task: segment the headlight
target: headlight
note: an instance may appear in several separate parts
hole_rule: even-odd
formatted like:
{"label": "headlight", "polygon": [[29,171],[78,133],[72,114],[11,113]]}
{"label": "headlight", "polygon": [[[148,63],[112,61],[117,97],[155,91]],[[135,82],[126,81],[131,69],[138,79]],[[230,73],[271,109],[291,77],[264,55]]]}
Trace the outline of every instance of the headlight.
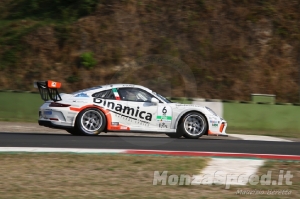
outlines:
{"label": "headlight", "polygon": [[205,107],[209,112],[215,116],[218,116],[213,110],[208,107]]}

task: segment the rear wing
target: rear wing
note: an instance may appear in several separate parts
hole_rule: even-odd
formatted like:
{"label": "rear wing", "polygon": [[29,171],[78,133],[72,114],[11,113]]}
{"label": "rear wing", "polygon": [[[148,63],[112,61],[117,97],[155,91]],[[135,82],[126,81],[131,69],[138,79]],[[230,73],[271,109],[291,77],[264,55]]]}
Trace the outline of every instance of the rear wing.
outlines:
{"label": "rear wing", "polygon": [[53,100],[54,102],[63,100],[61,98],[61,97],[58,92],[58,88],[62,87],[60,82],[56,82],[49,80],[47,81],[42,81],[34,82],[34,87],[39,89],[39,91],[41,98],[45,101]]}

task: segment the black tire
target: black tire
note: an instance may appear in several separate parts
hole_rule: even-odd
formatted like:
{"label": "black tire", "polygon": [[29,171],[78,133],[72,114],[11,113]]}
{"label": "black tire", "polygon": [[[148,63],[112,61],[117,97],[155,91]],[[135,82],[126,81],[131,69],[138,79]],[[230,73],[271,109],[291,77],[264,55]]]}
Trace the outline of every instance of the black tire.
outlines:
{"label": "black tire", "polygon": [[183,136],[184,132],[183,131],[179,131],[178,127],[176,133],[167,133],[165,134],[171,138],[181,138]]}
{"label": "black tire", "polygon": [[178,126],[177,130],[182,132],[184,137],[187,138],[193,139],[197,139],[206,133],[208,128],[207,120],[206,120],[205,116],[197,112],[191,112],[187,114],[186,114],[181,121],[181,122]]}
{"label": "black tire", "polygon": [[81,133],[75,129],[67,129],[66,131],[71,134],[76,136],[81,135]]}
{"label": "black tire", "polygon": [[93,135],[97,135],[101,133],[105,128],[106,124],[106,118],[102,111],[99,110],[95,108],[88,108],[90,109],[86,109],[79,113],[76,119],[76,131],[77,131],[82,135],[86,135],[90,136]]}

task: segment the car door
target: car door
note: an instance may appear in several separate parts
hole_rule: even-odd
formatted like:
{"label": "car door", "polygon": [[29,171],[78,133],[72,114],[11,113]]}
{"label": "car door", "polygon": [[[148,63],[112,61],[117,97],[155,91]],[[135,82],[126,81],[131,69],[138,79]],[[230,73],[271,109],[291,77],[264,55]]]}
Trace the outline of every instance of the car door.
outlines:
{"label": "car door", "polygon": [[122,114],[122,107],[126,107],[128,102],[120,100],[119,96],[115,94],[118,91],[114,88],[106,90],[102,91],[93,94],[92,97],[94,97],[94,103],[99,106],[104,108],[109,113],[105,113],[107,117],[107,129],[110,130],[115,131],[126,130],[130,130],[126,124],[128,123],[128,118],[126,115]]}
{"label": "car door", "polygon": [[123,107],[123,111],[125,115],[126,113],[130,118],[127,123],[130,127],[131,130],[142,131],[156,131],[159,127],[158,128],[157,114],[159,103],[155,103],[151,102],[151,98],[155,97],[151,94],[143,89],[137,88],[127,87],[123,87],[125,88],[119,88],[118,90],[120,97],[121,101],[126,101],[127,103],[126,107]]}

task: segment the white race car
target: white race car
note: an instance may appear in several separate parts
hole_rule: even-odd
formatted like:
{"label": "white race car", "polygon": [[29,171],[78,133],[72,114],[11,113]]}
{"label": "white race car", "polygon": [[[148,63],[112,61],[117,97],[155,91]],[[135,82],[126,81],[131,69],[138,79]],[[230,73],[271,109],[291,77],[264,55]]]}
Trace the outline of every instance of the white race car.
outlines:
{"label": "white race car", "polygon": [[78,91],[71,94],[58,93],[58,90],[61,86],[61,82],[47,81],[43,81],[35,82],[35,86],[39,89],[40,94],[45,103],[40,107],[39,114],[39,125],[53,128],[64,129],[68,132],[74,135],[97,135],[102,132],[133,132],[164,133],[172,138],[179,138],[183,136],[186,138],[198,138],[203,135],[213,135],[228,136],[225,132],[227,125],[226,121],[209,108],[195,105],[174,103],[162,96],[143,86],[128,84],[115,84],[98,86]]}

